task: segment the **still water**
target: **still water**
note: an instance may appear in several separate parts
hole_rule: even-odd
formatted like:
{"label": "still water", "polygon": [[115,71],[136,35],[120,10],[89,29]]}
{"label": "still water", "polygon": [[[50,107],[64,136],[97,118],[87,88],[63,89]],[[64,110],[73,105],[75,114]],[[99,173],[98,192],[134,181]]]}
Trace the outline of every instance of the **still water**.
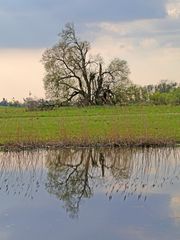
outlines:
{"label": "still water", "polygon": [[150,148],[146,149],[82,149],[44,150],[26,152],[12,153],[0,153],[0,240],[53,240],[57,239],[68,240],[107,240],[111,239],[134,240],[165,240],[180,239],[180,148]]}

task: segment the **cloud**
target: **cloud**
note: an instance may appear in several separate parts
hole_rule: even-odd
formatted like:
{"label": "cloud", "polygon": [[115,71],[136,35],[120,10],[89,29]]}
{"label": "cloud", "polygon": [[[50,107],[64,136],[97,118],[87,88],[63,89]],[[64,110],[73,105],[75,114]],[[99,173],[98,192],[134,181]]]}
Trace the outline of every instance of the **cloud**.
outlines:
{"label": "cloud", "polygon": [[173,1],[169,1],[166,6],[166,10],[169,17],[176,19],[180,18],[180,4],[179,0],[175,0]]}
{"label": "cloud", "polygon": [[76,17],[77,20],[89,21],[106,20],[130,20],[146,18],[156,18],[163,17],[166,13],[165,9],[164,0],[153,0],[149,1],[139,0],[98,0],[100,1],[92,0],[52,0],[30,0],[32,1],[17,0],[15,1],[7,0],[3,3],[1,3],[1,9],[8,11],[12,13],[16,13],[20,14],[25,13],[25,15],[28,13],[40,12],[38,13],[54,11],[54,13],[63,10],[64,12],[63,16]]}
{"label": "cloud", "polygon": [[1,34],[0,43],[0,47],[46,47],[56,41],[57,34],[65,23],[71,21],[75,22],[79,26],[79,30],[83,30],[83,23],[102,22],[107,22],[112,21],[116,22],[129,21],[133,21],[139,19],[144,19],[163,18],[166,14],[164,0],[153,0],[149,1],[139,0],[101,0],[97,1],[93,0],[56,0],[52,1],[48,0],[34,0],[30,1],[18,0],[15,1],[7,0],[0,3],[1,10],[0,13],[0,30]]}
{"label": "cloud", "polygon": [[[153,0],[149,1],[141,0],[101,0],[97,1],[93,0],[33,0],[29,1],[19,0],[13,1],[8,0],[4,1],[0,1],[0,30],[1,34],[0,43],[0,63],[1,67],[0,78],[1,87],[0,92],[0,96],[9,98],[13,96],[20,98],[27,96],[30,90],[34,95],[43,96],[43,89],[42,85],[43,71],[42,65],[39,62],[43,48],[51,47],[57,40],[57,36],[66,22],[73,21],[82,39],[86,39],[92,43],[92,53],[100,53],[109,60],[116,56],[127,60],[130,66],[132,73],[131,77],[134,82],[142,84],[149,83],[154,83],[163,78],[168,78],[171,80],[180,81],[179,65],[180,59],[180,33],[179,0]],[[14,89],[17,89],[15,93]]]}
{"label": "cloud", "polygon": [[[100,53],[108,60],[109,60],[115,57],[119,57],[127,60],[131,70],[131,80],[136,83],[143,84],[157,83],[162,79],[168,79],[174,81],[180,82],[180,74],[177,70],[180,66],[180,40],[180,36],[178,33],[178,27],[175,23],[174,29],[172,28],[173,24],[171,19],[167,20],[168,19],[160,20],[155,19],[151,20],[141,20],[132,22],[108,23],[101,23],[89,25],[92,40],[92,50],[95,53]],[[169,34],[172,31],[177,31],[176,35]],[[95,29],[93,36],[93,29]],[[167,29],[164,28],[168,25]],[[87,40],[88,38],[88,32],[87,34]]]}
{"label": "cloud", "polygon": [[140,42],[140,46],[143,48],[149,48],[156,47],[158,44],[157,40],[153,38],[145,38]]}
{"label": "cloud", "polygon": [[0,234],[0,239],[3,240],[8,240],[13,236],[7,231],[9,230],[5,231],[2,231],[1,229]]}
{"label": "cloud", "polygon": [[163,19],[152,19],[140,20],[129,22],[130,21],[124,22],[103,22],[86,25],[88,26],[91,32],[94,32],[94,37],[96,37],[106,35],[110,35],[114,38],[118,38],[120,39],[127,38],[136,40],[140,41],[145,38],[149,39],[153,39],[157,41],[162,45],[165,45],[170,42],[172,47],[173,43],[175,47],[180,45],[180,20],[175,21],[171,19],[167,18]]}

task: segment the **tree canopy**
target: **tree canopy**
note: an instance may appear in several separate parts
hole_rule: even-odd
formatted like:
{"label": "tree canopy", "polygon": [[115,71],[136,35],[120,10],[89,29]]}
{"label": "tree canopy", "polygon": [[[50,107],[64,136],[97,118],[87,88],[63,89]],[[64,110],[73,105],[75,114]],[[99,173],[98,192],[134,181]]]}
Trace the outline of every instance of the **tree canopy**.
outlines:
{"label": "tree canopy", "polygon": [[57,99],[63,102],[77,102],[83,105],[114,103],[114,89],[119,86],[129,83],[129,78],[128,78],[130,71],[127,62],[119,58],[114,58],[107,66],[104,62],[101,56],[99,55],[94,56],[90,54],[90,43],[87,41],[82,41],[77,35],[73,24],[68,23],[59,35],[59,42],[44,52],[42,59],[46,72],[44,83],[46,94],[50,99]]}

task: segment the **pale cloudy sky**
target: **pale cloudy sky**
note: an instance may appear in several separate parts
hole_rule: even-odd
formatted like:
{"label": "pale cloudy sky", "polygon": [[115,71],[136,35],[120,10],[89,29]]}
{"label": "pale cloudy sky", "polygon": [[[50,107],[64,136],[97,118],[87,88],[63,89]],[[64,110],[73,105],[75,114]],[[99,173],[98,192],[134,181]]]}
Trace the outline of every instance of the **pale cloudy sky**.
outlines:
{"label": "pale cloudy sky", "polygon": [[35,96],[43,97],[44,93],[42,80],[44,73],[43,67],[40,61],[43,50],[53,45],[57,40],[57,36],[66,22],[74,22],[77,30],[82,39],[89,40],[92,44],[92,52],[97,53],[101,53],[108,61],[114,57],[119,57],[128,61],[131,71],[131,80],[136,83],[141,84],[155,83],[162,79],[168,79],[180,82],[180,0],[97,0],[33,0],[29,1],[19,0],[0,0],[0,31],[1,35],[0,40],[0,98],[5,97],[9,99],[13,97],[20,99],[27,96],[30,91]]}

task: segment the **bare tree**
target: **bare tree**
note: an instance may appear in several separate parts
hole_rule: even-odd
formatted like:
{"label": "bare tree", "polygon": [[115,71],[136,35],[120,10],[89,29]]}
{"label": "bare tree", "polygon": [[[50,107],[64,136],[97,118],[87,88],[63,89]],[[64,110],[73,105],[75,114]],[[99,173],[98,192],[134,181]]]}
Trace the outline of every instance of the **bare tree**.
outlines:
{"label": "bare tree", "polygon": [[114,59],[107,67],[104,65],[102,57],[98,55],[94,56],[90,55],[90,43],[86,41],[82,41],[77,37],[73,24],[68,23],[59,35],[60,38],[58,43],[51,48],[46,50],[43,55],[42,61],[46,70],[46,75],[44,79],[44,84],[47,96],[51,98],[61,99],[61,101],[69,102],[70,101],[77,101],[77,100],[86,105],[109,103],[113,102],[113,89],[118,85],[128,83],[128,76],[130,72],[126,61],[118,58]]}

